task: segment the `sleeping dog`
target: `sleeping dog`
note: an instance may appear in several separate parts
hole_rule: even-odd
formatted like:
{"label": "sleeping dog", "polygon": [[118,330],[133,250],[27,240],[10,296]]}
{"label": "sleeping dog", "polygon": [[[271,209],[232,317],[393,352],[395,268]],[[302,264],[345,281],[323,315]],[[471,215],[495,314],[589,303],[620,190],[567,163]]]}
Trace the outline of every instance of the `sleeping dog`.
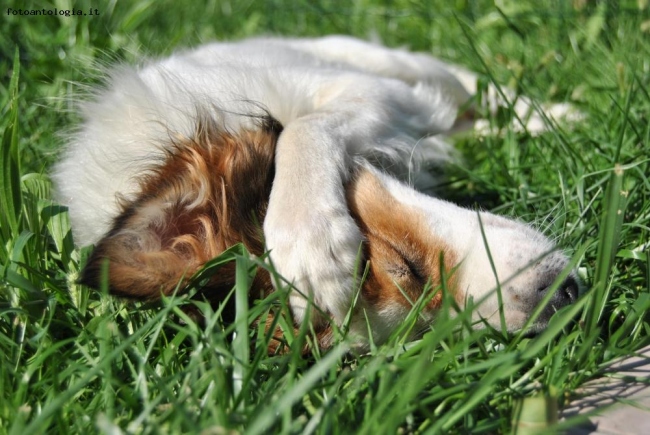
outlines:
{"label": "sleeping dog", "polygon": [[[569,262],[547,238],[526,224],[485,212],[470,211],[417,191],[399,179],[418,180],[420,162],[443,162],[453,155],[444,136],[474,121],[471,100],[475,91],[476,75],[423,54],[394,50],[339,35],[318,39],[245,39],[234,43],[213,43],[137,67],[117,67],[109,75],[105,87],[79,106],[83,121],[72,137],[64,157],[53,170],[58,199],[69,207],[75,241],[79,245],[97,245],[83,275],[83,282],[97,287],[102,264],[108,259],[111,292],[131,298],[158,299],[161,294],[171,294],[208,261],[239,241],[258,257],[268,250],[271,263],[290,285],[274,284],[280,291],[290,291],[290,305],[296,326],[308,318],[316,330],[325,331],[332,323],[340,325],[351,311],[350,335],[362,347],[370,339],[381,342],[402,322],[428,281],[436,288],[445,277],[444,289],[462,306],[467,300],[482,301],[473,315],[493,325],[500,325],[498,285],[508,331],[520,329]],[[555,310],[577,299],[579,283],[574,271],[560,285],[532,329],[543,328]],[[205,285],[202,294],[219,304],[234,285],[234,271],[227,268]],[[441,304],[441,291],[430,293],[419,318],[425,323],[432,320]],[[268,294],[274,288],[267,274],[260,272],[253,283],[252,295]],[[368,272],[355,305],[355,269],[359,255]],[[530,104],[522,99],[515,108],[522,118],[518,120],[534,130],[540,118],[521,121]],[[490,105],[498,105],[498,94],[492,89]],[[322,338],[320,345],[327,348],[329,338]]]}

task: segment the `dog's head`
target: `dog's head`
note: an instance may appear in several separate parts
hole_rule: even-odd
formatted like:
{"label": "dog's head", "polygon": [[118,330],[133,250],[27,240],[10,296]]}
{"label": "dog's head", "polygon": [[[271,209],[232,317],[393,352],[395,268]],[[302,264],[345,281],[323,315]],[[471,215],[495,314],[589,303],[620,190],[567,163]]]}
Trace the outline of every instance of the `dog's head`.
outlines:
{"label": "dog's head", "polygon": [[[353,307],[351,331],[361,343],[366,338],[369,320],[374,341],[383,341],[405,318],[416,301],[422,302],[421,319],[432,320],[441,306],[444,290],[462,308],[470,299],[479,304],[474,315],[497,327],[500,321],[498,295],[495,289],[499,284],[507,328],[513,331],[521,328],[569,262],[542,234],[524,224],[483,212],[479,213],[424,195],[369,165],[360,163],[346,187],[348,208],[365,236],[363,251],[367,274],[357,306]],[[139,179],[139,193],[125,204],[111,231],[99,242],[85,269],[82,281],[92,286],[98,285],[104,260],[109,260],[109,282],[112,293],[132,298],[157,299],[162,294],[170,294],[204,264],[233,244],[241,242],[255,255],[263,255],[264,248],[261,230],[274,174],[273,166],[275,147],[280,130],[276,123],[267,122],[255,130],[229,133],[217,127],[215,122],[206,119],[199,124],[193,137],[178,140],[162,161]],[[576,300],[579,284],[572,271],[560,285],[533,327],[538,329],[546,325],[553,311]],[[204,288],[203,295],[214,303],[222,302],[234,284],[235,268],[227,265]],[[261,271],[255,279],[253,295],[263,295],[273,291],[269,276]],[[327,348],[331,339],[330,334],[322,333],[320,345]],[[434,289],[428,295],[421,294],[426,287]]]}
{"label": "dog's head", "polygon": [[558,286],[554,294],[547,297],[547,292],[567,267],[568,259],[543,235],[526,224],[484,212],[479,213],[421,193],[365,164],[358,173],[348,189],[348,203],[366,238],[365,253],[370,265],[369,276],[363,291],[366,314],[388,328],[383,333],[389,333],[403,320],[429,280],[435,291],[442,281],[446,281],[444,288],[432,294],[422,312],[424,319],[433,318],[442,301],[442,290],[448,291],[461,308],[469,302],[478,305],[474,313],[474,320],[483,319],[496,328],[500,328],[499,295],[496,290],[499,286],[506,327],[511,332],[521,329],[544,298],[551,299],[531,328],[535,331],[542,329],[556,310],[576,300],[579,292],[579,280],[572,270]]}

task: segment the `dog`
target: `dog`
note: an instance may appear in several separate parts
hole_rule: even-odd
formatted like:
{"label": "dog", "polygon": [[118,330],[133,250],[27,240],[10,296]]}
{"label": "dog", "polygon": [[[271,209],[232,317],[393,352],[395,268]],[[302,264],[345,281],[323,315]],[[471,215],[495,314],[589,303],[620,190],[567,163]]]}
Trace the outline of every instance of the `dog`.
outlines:
{"label": "dog", "polygon": [[[568,258],[545,236],[525,223],[491,214],[469,210],[419,192],[411,185],[426,178],[421,162],[443,163],[454,157],[445,136],[477,122],[471,98],[476,89],[476,74],[422,54],[388,48],[341,35],[314,39],[261,38],[209,44],[135,67],[119,66],[110,71],[105,86],[79,105],[82,121],[53,173],[58,200],[68,206],[76,245],[97,245],[83,273],[82,283],[98,287],[103,264],[108,260],[110,290],[116,295],[153,301],[180,288],[208,261],[236,243],[243,243],[253,255],[266,256],[286,282],[276,283],[262,270],[255,278],[250,295],[268,295],[272,290],[287,291],[295,325],[308,320],[319,334],[319,346],[331,346],[331,325],[341,326],[349,315],[349,337],[359,346],[385,341],[406,317],[416,301],[425,298],[419,322],[425,325],[434,320],[446,291],[462,308],[469,300],[480,301],[472,316],[500,328],[502,310],[508,331],[521,329],[568,264]],[[576,300],[581,285],[575,271],[570,271],[532,326],[533,332],[544,328],[554,311]],[[213,303],[221,303],[233,286],[235,266],[226,268],[204,285],[202,294]],[[567,109],[560,105],[541,115],[531,112],[531,101],[520,99],[515,109],[519,128],[543,129],[540,116]],[[356,298],[358,258],[367,275]],[[503,93],[494,87],[489,92],[489,105],[496,108]],[[422,294],[427,283],[439,291]]]}

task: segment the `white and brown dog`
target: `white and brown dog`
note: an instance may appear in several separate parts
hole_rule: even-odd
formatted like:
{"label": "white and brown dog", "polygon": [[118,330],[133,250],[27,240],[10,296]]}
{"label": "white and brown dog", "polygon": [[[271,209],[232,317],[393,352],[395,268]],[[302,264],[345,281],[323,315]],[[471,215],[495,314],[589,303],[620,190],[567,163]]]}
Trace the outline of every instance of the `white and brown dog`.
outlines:
{"label": "white and brown dog", "polygon": [[[450,275],[446,286],[461,307],[466,300],[482,301],[475,315],[499,326],[499,305],[495,288],[500,285],[507,329],[521,328],[569,261],[548,239],[528,225],[484,212],[478,213],[426,195],[397,179],[416,174],[418,161],[447,159],[450,153],[443,136],[471,120],[469,105],[476,81],[474,74],[425,55],[390,49],[338,35],[319,39],[258,39],[208,45],[136,68],[122,67],[112,71],[106,87],[80,106],[83,122],[71,141],[64,159],[53,169],[59,200],[68,205],[77,245],[97,244],[84,273],[84,282],[96,285],[103,260],[108,258],[110,287],[115,294],[151,300],[172,292],[210,259],[241,241],[258,256],[268,249],[277,271],[293,285],[290,301],[296,325],[307,317],[307,295],[322,309],[309,315],[316,329],[325,330],[330,321],[341,324],[351,309],[350,335],[361,345],[368,340],[368,320],[374,341],[381,342],[402,322],[429,279],[437,286],[442,273]],[[559,287],[533,328],[542,328],[556,309],[576,300],[579,284],[573,271]],[[234,270],[226,269],[205,286],[204,295],[219,303],[234,285]],[[360,247],[369,271],[355,308],[354,269]],[[432,319],[441,303],[440,291],[426,303],[421,319]],[[253,286],[263,294],[273,291],[269,276],[260,272]],[[528,101],[521,99],[516,111],[522,114],[529,109]],[[321,346],[330,344],[323,334]]]}

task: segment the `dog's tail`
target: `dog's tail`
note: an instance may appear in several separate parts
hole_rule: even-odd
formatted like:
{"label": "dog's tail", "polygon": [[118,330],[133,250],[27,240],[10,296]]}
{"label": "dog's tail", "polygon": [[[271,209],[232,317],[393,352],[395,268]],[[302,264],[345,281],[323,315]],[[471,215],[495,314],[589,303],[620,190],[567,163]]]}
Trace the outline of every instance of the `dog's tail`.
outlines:
{"label": "dog's tail", "polygon": [[480,135],[491,135],[499,132],[487,120],[480,117],[480,113],[488,113],[494,115],[498,110],[508,109],[512,111],[512,127],[515,131],[526,132],[534,136],[549,131],[554,123],[569,125],[576,123],[584,119],[584,114],[571,104],[567,103],[539,103],[529,97],[518,95],[511,89],[505,86],[500,86],[490,83],[481,90],[477,85],[479,78],[477,74],[462,67],[454,65],[446,65],[447,70],[456,78],[473,98],[473,103],[467,107],[465,112],[460,114],[453,129],[455,132],[473,129]]}

